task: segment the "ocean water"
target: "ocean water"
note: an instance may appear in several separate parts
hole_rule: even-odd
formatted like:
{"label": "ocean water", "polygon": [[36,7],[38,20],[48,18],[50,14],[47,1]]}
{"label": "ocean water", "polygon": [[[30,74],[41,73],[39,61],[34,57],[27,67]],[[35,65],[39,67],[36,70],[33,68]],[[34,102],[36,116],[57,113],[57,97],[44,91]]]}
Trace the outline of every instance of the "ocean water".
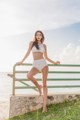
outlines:
{"label": "ocean water", "polygon": [[4,119],[9,117],[9,106],[10,100],[10,96],[12,92],[12,79],[9,77],[8,77],[6,72],[1,72],[0,75],[0,120],[6,120]]}
{"label": "ocean water", "polygon": [[12,93],[12,78],[11,78],[8,76],[6,75],[9,73],[5,72],[1,72],[0,75],[0,101],[8,101],[10,96]]}

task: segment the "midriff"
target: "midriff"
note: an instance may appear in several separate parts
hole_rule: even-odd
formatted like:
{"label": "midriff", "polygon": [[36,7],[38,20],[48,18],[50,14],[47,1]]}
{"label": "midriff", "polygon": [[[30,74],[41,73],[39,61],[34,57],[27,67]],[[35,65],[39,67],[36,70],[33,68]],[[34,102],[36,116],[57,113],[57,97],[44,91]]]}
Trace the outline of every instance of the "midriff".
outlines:
{"label": "midriff", "polygon": [[36,60],[43,59],[44,57],[43,58],[43,53],[39,52],[33,52],[33,59]]}

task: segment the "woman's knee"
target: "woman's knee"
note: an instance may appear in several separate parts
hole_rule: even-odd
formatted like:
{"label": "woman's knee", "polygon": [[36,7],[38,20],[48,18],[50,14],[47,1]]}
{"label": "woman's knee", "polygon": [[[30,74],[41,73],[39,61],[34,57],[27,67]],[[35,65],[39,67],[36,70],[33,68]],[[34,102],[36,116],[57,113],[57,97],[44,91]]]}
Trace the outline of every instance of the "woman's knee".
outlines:
{"label": "woman's knee", "polygon": [[29,73],[27,73],[27,78],[30,79],[32,78],[32,75]]}

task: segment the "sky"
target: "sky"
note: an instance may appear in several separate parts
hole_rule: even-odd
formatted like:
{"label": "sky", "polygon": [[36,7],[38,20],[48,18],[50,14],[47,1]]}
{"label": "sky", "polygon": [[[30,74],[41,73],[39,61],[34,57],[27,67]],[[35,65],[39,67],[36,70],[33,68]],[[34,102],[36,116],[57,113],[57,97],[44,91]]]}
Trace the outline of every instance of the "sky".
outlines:
{"label": "sky", "polygon": [[[32,40],[35,32],[38,29],[43,31],[45,35],[46,39],[45,41],[48,46],[48,51],[49,55],[52,59],[56,60],[60,59],[62,63],[80,63],[80,37],[79,32],[80,34],[80,0],[13,0],[0,0],[0,55],[1,53],[0,71],[11,71],[13,66],[15,62],[21,59],[25,53],[28,47],[29,40]],[[30,57],[29,60],[31,57],[30,55]],[[52,56],[53,54],[53,58]]]}
{"label": "sky", "polygon": [[78,22],[80,21],[80,1],[78,0],[13,0],[0,0],[0,33],[1,33],[0,36],[5,36],[18,34],[26,32],[32,32],[37,29],[41,29],[45,30],[58,28],[63,26]]}

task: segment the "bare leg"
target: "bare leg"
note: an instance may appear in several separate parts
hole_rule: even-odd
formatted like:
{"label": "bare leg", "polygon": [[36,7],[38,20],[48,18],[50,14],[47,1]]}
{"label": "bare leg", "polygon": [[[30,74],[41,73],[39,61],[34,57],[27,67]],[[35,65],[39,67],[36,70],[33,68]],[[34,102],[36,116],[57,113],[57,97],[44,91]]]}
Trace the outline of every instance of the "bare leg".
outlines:
{"label": "bare leg", "polygon": [[38,71],[37,69],[33,67],[28,73],[27,76],[28,80],[29,79],[35,84],[39,91],[40,95],[42,94],[41,91],[42,86],[38,84],[37,80],[32,76],[37,75],[35,74],[39,73],[39,69]]}
{"label": "bare leg", "polygon": [[48,66],[46,66],[42,69],[42,73],[43,85],[43,112],[47,112],[47,106],[46,108],[47,100],[47,91],[48,93],[47,88],[47,84],[46,84],[48,72]]}

